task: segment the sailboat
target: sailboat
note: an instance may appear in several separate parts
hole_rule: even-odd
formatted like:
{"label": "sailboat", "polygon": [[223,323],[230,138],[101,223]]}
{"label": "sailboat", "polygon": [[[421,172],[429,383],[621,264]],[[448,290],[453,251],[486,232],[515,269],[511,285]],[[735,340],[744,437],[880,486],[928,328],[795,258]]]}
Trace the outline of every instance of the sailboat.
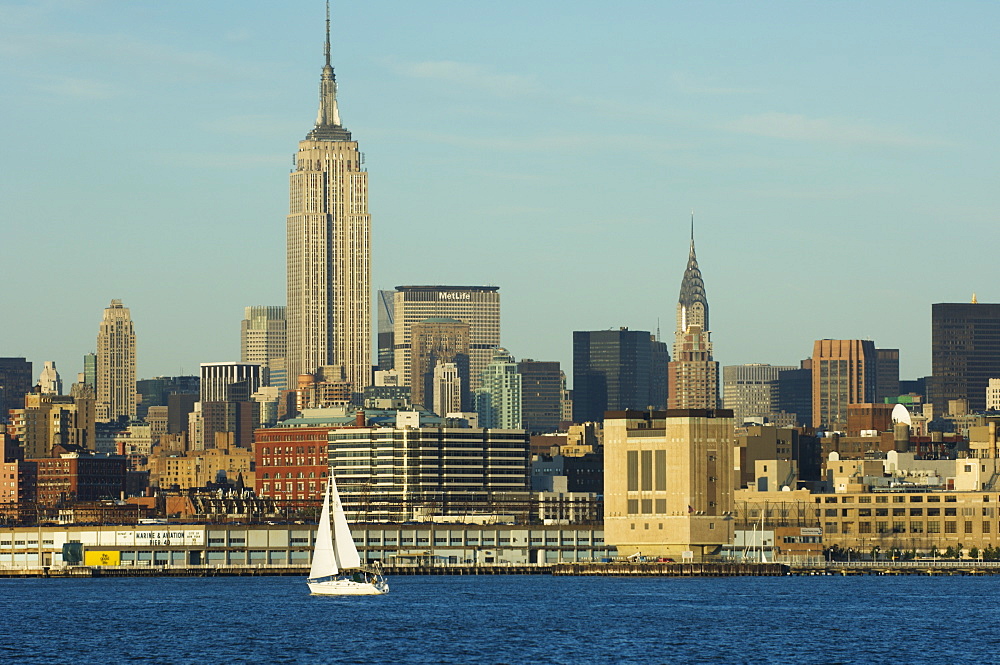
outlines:
{"label": "sailboat", "polygon": [[378,566],[372,567],[363,566],[352,536],[332,473],[331,472],[325,494],[321,516],[317,531],[309,577],[307,581],[310,593],[318,595],[377,595],[387,593],[390,589]]}

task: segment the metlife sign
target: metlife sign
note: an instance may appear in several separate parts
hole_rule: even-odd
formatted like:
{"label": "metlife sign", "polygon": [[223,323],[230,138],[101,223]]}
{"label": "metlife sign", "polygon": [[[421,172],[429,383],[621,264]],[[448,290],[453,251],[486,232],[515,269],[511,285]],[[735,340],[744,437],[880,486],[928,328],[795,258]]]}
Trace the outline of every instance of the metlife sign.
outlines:
{"label": "metlife sign", "polygon": [[438,292],[438,300],[449,301],[471,301],[471,292],[453,291],[451,292]]}

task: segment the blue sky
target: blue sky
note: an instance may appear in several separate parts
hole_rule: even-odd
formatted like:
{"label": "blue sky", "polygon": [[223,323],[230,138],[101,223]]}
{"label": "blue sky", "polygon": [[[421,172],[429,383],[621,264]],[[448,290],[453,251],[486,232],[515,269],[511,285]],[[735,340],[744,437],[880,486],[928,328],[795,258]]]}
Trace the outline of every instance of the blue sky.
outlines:
{"label": "blue sky", "polygon": [[[717,361],[796,364],[819,338],[866,338],[900,351],[904,379],[930,373],[930,303],[1000,300],[997,260],[1000,63],[997,44],[1000,4],[991,2],[589,2],[382,1],[334,5],[334,55],[342,116],[367,156],[374,240],[373,287],[390,289],[399,284],[493,284],[502,287],[502,341],[516,357],[571,362],[571,331],[628,326],[673,335],[674,307],[687,255],[689,212],[695,210],[698,253],[708,292]],[[137,322],[139,377],[196,372],[198,363],[239,359],[239,323],[244,305],[284,303],[284,232],[291,155],[314,121],[322,56],[323,2],[67,0],[0,2],[0,285],[0,355],[55,361],[67,383],[82,369],[81,355],[93,350],[102,310],[113,297],[122,299]]]}

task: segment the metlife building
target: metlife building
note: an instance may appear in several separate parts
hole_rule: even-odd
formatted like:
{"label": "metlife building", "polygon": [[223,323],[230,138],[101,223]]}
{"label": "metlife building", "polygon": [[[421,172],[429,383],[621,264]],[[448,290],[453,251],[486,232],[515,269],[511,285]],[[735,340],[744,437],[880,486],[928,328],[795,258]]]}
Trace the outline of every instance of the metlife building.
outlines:
{"label": "metlife building", "polygon": [[500,345],[500,301],[499,286],[439,286],[397,286],[394,296],[394,365],[401,378],[410,377],[411,349],[411,331],[413,324],[432,318],[451,318],[470,324],[470,392],[479,388],[481,372],[491,360],[494,349]]}

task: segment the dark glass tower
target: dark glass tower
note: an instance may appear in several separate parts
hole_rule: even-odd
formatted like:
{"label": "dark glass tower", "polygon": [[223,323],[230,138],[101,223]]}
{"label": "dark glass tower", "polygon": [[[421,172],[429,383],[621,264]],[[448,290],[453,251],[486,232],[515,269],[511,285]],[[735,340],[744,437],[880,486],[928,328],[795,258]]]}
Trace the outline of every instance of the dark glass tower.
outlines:
{"label": "dark glass tower", "polygon": [[[651,333],[644,331],[630,331],[626,327],[618,330],[596,331],[577,331],[573,333],[574,392],[573,419],[578,423],[603,420],[605,411],[642,410],[650,408],[650,372],[652,364]],[[651,405],[661,409],[663,405]]]}
{"label": "dark glass tower", "polygon": [[982,304],[975,301],[971,303],[940,303],[932,305],[932,375],[928,393],[936,415],[947,412],[948,400],[967,399],[972,412],[984,411],[986,406],[986,389],[990,378],[1000,378],[1000,304]]}

